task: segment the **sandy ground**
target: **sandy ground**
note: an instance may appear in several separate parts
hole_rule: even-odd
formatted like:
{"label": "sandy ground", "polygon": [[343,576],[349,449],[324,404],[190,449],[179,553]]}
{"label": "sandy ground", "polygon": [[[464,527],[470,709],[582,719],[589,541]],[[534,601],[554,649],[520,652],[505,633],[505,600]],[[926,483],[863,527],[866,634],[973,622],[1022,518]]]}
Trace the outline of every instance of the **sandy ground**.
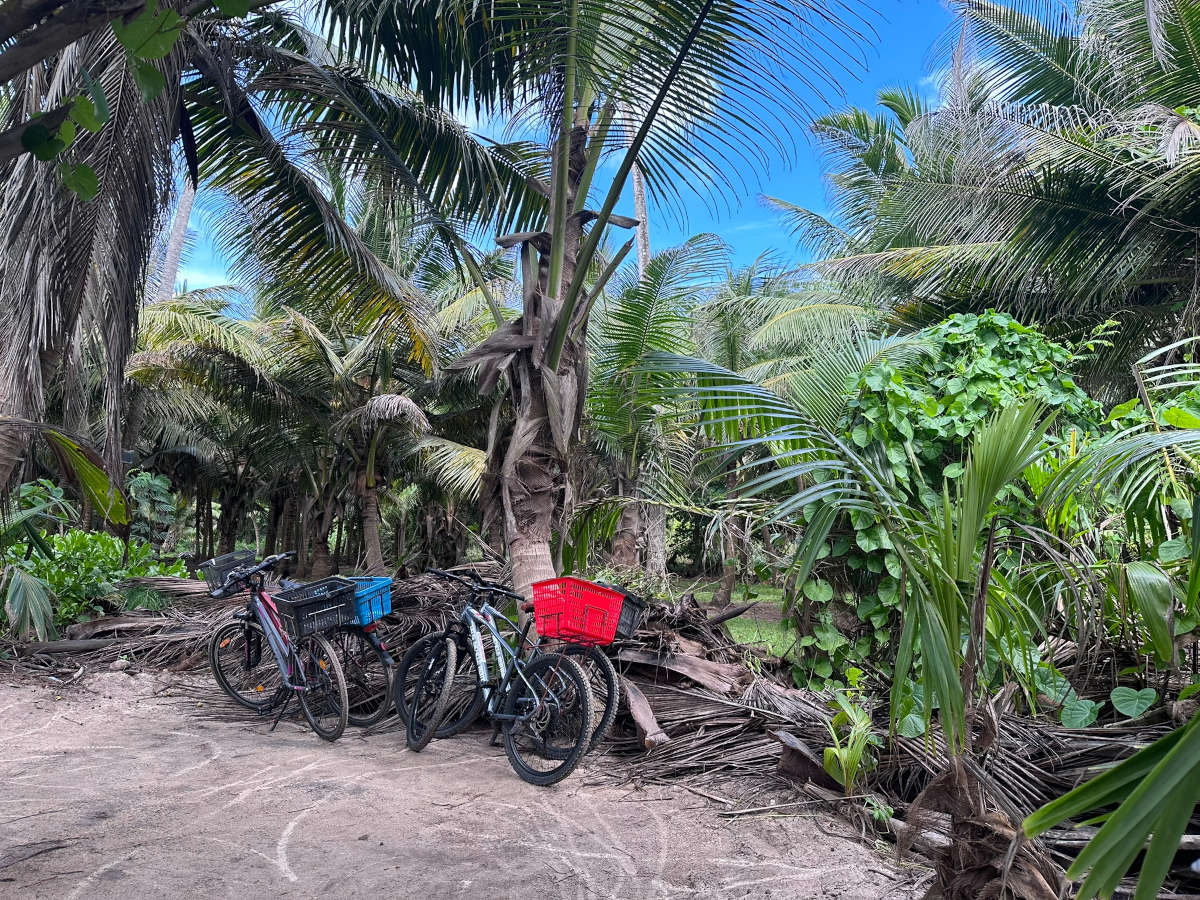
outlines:
{"label": "sandy ground", "polygon": [[[0,896],[27,898],[270,897],[467,897],[602,898],[686,897],[908,898],[908,878],[872,849],[822,832],[811,819],[789,817],[721,819],[712,804],[686,791],[596,784],[604,759],[594,759],[555,788],[535,788],[519,780],[484,731],[435,743],[422,754],[409,753],[396,733],[365,737],[353,729],[337,744],[325,744],[298,723],[283,722],[275,732],[251,714],[228,721],[149,675],[103,672],[58,693],[43,680],[0,680]],[[846,827],[822,818],[828,828]]]}

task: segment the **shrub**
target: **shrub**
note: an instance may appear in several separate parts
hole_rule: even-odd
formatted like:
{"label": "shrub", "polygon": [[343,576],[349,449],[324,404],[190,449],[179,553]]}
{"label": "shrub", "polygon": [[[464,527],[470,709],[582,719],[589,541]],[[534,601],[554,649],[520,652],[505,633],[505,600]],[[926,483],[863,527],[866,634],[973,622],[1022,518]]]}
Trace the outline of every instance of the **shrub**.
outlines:
{"label": "shrub", "polygon": [[[148,544],[133,538],[128,544],[128,556],[122,540],[109,534],[72,529],[60,534],[42,534],[53,552],[53,558],[35,552],[25,559],[24,547],[11,547],[4,553],[4,565],[22,569],[46,583],[54,600],[54,619],[60,626],[90,618],[125,604],[118,586],[126,578],[155,575],[187,575],[183,562],[160,563]],[[136,605],[146,605],[147,597],[138,597]]]}

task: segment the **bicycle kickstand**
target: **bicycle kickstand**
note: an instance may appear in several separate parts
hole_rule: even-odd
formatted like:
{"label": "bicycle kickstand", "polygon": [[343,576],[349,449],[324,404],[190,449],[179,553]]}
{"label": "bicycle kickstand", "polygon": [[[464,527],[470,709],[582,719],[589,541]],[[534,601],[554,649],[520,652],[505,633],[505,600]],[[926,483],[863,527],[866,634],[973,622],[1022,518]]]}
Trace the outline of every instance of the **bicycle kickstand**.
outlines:
{"label": "bicycle kickstand", "polygon": [[292,693],[288,693],[278,712],[275,716],[271,727],[268,731],[272,732],[275,730],[281,719],[291,702],[293,695]]}
{"label": "bicycle kickstand", "polygon": [[489,747],[497,747],[501,746],[500,737],[502,728],[500,722],[493,722],[493,731],[489,743]]}

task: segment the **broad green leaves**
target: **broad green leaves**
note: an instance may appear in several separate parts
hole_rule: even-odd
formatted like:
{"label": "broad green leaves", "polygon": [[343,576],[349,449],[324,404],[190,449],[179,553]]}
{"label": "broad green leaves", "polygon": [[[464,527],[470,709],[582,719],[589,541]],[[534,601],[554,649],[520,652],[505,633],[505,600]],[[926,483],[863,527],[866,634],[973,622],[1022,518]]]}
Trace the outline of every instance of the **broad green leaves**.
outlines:
{"label": "broad green leaves", "polygon": [[1065,727],[1078,729],[1089,727],[1096,722],[1103,704],[1077,697],[1073,697],[1064,702],[1060,715],[1060,720]]}
{"label": "broad green leaves", "polygon": [[1110,694],[1110,699],[1115,709],[1124,716],[1128,718],[1134,718],[1147,711],[1157,701],[1157,694],[1152,688],[1144,688],[1139,690],[1126,686],[1116,686]]}
{"label": "broad green leaves", "polygon": [[157,0],[150,0],[140,13],[126,21],[116,20],[111,24],[114,34],[132,58],[142,60],[161,59],[171,51],[183,27],[183,22],[179,13],[171,9],[159,11]]}

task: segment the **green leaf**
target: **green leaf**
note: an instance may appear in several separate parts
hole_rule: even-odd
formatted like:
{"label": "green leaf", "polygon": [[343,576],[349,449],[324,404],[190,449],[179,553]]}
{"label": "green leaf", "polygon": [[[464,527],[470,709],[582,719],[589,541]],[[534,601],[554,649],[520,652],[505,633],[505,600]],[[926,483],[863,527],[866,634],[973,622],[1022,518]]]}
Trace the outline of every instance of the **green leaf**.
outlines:
{"label": "green leaf", "polygon": [[151,100],[157,97],[166,87],[166,79],[162,72],[151,63],[144,60],[135,60],[132,72],[134,80],[144,100]]}
{"label": "green leaf", "polygon": [[65,144],[52,135],[47,127],[39,123],[33,123],[26,127],[21,136],[21,141],[23,148],[31,153],[40,161],[48,161],[52,159],[65,148]]}
{"label": "green leaf", "polygon": [[1085,728],[1095,723],[1102,705],[1090,700],[1078,698],[1073,698],[1066,701],[1063,705],[1060,715],[1060,720],[1063,725],[1069,728]]}
{"label": "green leaf", "polygon": [[92,78],[88,72],[84,71],[82,77],[91,97],[97,121],[102,125],[107,123],[110,118],[110,112],[103,86]]}
{"label": "green leaf", "polygon": [[64,147],[68,147],[74,142],[77,132],[75,123],[68,118],[62,122],[56,135],[57,139],[63,143]]}
{"label": "green leaf", "polygon": [[921,737],[925,732],[925,719],[919,712],[911,712],[901,718],[897,724],[897,733],[902,736],[908,738],[914,738]]}
{"label": "green leaf", "polygon": [[1198,692],[1200,692],[1200,683],[1193,683],[1183,688],[1180,692],[1177,699],[1180,701],[1185,700],[1196,694]]}
{"label": "green leaf", "polygon": [[952,463],[943,470],[944,477],[952,479],[960,477],[964,471],[964,467],[962,463]]}
{"label": "green leaf", "polygon": [[1164,423],[1178,428],[1191,429],[1200,429],[1200,417],[1184,409],[1177,407],[1173,407],[1163,411],[1161,416]]}
{"label": "green leaf", "polygon": [[1115,709],[1129,719],[1140,715],[1150,708],[1158,699],[1157,694],[1152,688],[1137,690],[1127,686],[1117,686],[1110,692],[1110,699]]}
{"label": "green leaf", "polygon": [[4,607],[11,631],[22,639],[36,638],[42,642],[56,637],[49,588],[44,581],[13,565],[3,574],[3,580],[6,586]]}
{"label": "green leaf", "polygon": [[72,104],[70,115],[75,122],[90,132],[97,133],[102,129],[103,125],[96,113],[92,99],[83,95],[79,95]]}
{"label": "green leaf", "polygon": [[83,201],[91,201],[98,195],[99,189],[98,177],[92,168],[84,164],[81,164],[63,168],[63,180],[67,187],[79,196]]}
{"label": "green leaf", "polygon": [[1122,418],[1135,410],[1140,404],[1140,400],[1136,397],[1112,408],[1105,420],[1106,423]]}
{"label": "green leaf", "polygon": [[250,0],[216,0],[216,5],[221,14],[233,18],[243,18],[247,16],[250,10]]}
{"label": "green leaf", "polygon": [[171,51],[182,28],[180,15],[174,10],[159,12],[156,0],[150,0],[140,13],[128,21],[114,20],[112,27],[117,39],[133,58],[139,61],[164,57]]}
{"label": "green leaf", "polygon": [[1171,562],[1186,558],[1190,555],[1190,543],[1184,537],[1180,536],[1159,544],[1157,549],[1159,562]]}
{"label": "green leaf", "polygon": [[828,602],[832,599],[834,592],[832,585],[825,581],[820,579],[810,579],[804,586],[804,595],[814,602],[819,603],[824,603]]}
{"label": "green leaf", "polygon": [[1164,573],[1148,563],[1136,561],[1125,566],[1128,586],[1146,628],[1156,655],[1161,662],[1168,662],[1174,658],[1174,643],[1167,622],[1173,599],[1170,582]]}
{"label": "green leaf", "polygon": [[817,640],[817,646],[826,653],[830,653],[849,643],[848,639],[832,625],[822,623],[813,626],[813,633]]}

